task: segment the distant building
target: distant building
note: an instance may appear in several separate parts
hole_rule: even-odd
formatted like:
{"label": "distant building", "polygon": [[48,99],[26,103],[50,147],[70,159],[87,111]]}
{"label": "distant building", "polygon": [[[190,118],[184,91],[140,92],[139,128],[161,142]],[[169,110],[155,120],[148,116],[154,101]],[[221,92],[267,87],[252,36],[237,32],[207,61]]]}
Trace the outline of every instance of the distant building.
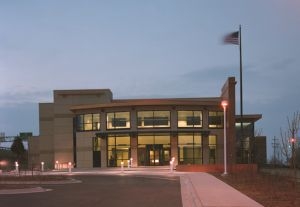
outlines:
{"label": "distant building", "polygon": [[[221,100],[228,100],[227,115],[227,151],[228,165],[243,162],[251,162],[255,161],[245,156],[253,157],[250,145],[246,145],[246,141],[242,142],[236,135],[236,124],[238,125],[239,119],[235,112],[235,86],[236,82],[234,77],[230,77],[223,86],[220,97],[194,98],[137,99],[113,99],[113,93],[108,89],[80,90],[54,90],[54,103],[39,103],[39,116],[40,136],[29,138],[29,163],[38,165],[42,161],[50,168],[64,167],[70,162],[74,163],[76,167],[82,168],[103,167],[113,167],[120,166],[122,161],[126,167],[131,158],[131,167],[168,165],[173,156],[176,165],[211,164],[221,164],[224,160],[224,116]],[[254,140],[254,123],[261,118],[261,115],[245,115],[244,126],[247,122],[247,136],[248,142]]]}

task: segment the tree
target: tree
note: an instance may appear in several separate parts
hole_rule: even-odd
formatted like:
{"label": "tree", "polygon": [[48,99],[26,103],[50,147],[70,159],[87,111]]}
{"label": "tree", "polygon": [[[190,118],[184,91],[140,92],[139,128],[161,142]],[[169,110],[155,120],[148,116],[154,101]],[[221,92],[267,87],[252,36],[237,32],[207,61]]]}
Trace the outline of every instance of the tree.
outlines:
{"label": "tree", "polygon": [[286,130],[285,131],[281,128],[280,127],[281,145],[281,151],[283,156],[284,156],[286,163],[289,163],[291,167],[295,168],[296,166],[296,147],[297,135],[300,128],[300,114],[299,112],[295,112],[291,118],[289,117],[287,117],[287,123],[288,125]]}
{"label": "tree", "polygon": [[20,137],[16,137],[13,142],[11,146],[11,150],[15,155],[16,153],[17,161],[19,162],[21,161],[24,156],[24,155],[26,151],[21,138]]}

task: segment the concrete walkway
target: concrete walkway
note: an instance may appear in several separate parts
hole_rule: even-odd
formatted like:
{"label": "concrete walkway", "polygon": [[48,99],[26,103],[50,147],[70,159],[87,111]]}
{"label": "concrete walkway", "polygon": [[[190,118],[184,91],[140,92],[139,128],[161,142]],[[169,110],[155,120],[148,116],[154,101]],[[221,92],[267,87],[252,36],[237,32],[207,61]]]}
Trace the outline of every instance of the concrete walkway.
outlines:
{"label": "concrete walkway", "polygon": [[[166,168],[136,168],[124,169],[124,171],[114,168],[110,168],[106,169],[74,169],[72,173],[64,172],[48,172],[43,174],[70,174],[75,175],[86,174],[95,174],[99,175],[103,174],[120,175],[135,175],[150,176],[148,175],[157,176],[165,176],[169,177],[180,176],[181,192],[183,207],[262,207],[262,205],[251,199],[245,195],[213,176],[207,173],[197,172],[199,173],[171,172]],[[13,190],[2,190],[2,194],[21,193],[26,193],[26,189],[18,189],[21,191],[19,193],[17,189]],[[46,192],[50,189],[37,188],[32,189],[28,189],[29,193]]]}
{"label": "concrete walkway", "polygon": [[262,205],[253,200],[230,186],[220,180],[209,174],[199,172],[201,173],[192,173],[186,174],[181,176],[181,190],[183,205],[183,207],[262,207]]}

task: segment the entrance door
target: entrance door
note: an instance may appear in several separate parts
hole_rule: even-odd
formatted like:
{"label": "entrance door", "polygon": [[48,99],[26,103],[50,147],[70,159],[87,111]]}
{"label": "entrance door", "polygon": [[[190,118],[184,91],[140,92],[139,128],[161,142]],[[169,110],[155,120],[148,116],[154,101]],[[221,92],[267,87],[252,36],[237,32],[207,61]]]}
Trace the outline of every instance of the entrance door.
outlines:
{"label": "entrance door", "polygon": [[159,149],[150,149],[148,153],[149,153],[149,156],[150,166],[160,165],[160,161],[161,161],[160,159],[161,155],[160,157],[161,150]]}
{"label": "entrance door", "polygon": [[163,145],[157,144],[153,145],[147,145],[146,150],[146,157],[147,163],[149,166],[153,166],[168,165],[168,164],[170,160],[170,149],[164,148],[163,149]]}
{"label": "entrance door", "polygon": [[93,167],[101,167],[101,152],[99,151],[94,151],[93,154]]}
{"label": "entrance door", "polygon": [[93,140],[93,167],[101,167],[101,158],[100,143],[101,141],[99,137],[94,137]]}

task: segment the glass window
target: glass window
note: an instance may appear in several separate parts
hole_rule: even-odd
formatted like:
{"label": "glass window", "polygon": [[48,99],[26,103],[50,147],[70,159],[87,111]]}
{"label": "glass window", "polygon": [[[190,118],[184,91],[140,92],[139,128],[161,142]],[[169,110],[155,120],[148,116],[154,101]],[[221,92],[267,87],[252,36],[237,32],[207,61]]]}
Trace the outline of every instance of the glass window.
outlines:
{"label": "glass window", "polygon": [[95,130],[93,131],[100,130],[100,114],[84,114],[82,115],[78,115],[76,118],[76,125],[77,131],[90,131]]}
{"label": "glass window", "polygon": [[138,138],[138,144],[141,145],[154,144],[154,136],[145,136],[139,135]]}
{"label": "glass window", "polygon": [[178,137],[178,146],[179,152],[178,154],[179,158],[179,163],[182,164],[202,164],[202,138],[200,133],[188,133],[184,134],[179,134]]}
{"label": "glass window", "polygon": [[84,131],[84,115],[78,115],[76,118],[76,127],[77,131]]}
{"label": "glass window", "polygon": [[170,111],[139,111],[138,114],[138,128],[148,128],[165,127],[170,127]]}
{"label": "glass window", "polygon": [[99,137],[95,137],[93,140],[93,151],[100,151],[101,147],[101,139]]}
{"label": "glass window", "polygon": [[209,128],[222,128],[223,126],[223,121],[224,117],[223,112],[219,111],[211,111],[210,110],[208,119],[209,123]]}
{"label": "glass window", "polygon": [[217,136],[215,135],[209,135],[209,163],[215,164],[216,162],[216,150]]}
{"label": "glass window", "polygon": [[93,119],[92,117],[93,122],[92,120],[93,124],[92,128],[98,130],[100,130],[100,114],[93,114]]}
{"label": "glass window", "polygon": [[130,128],[130,112],[114,112],[110,113],[107,113],[107,129],[117,129]]}
{"label": "glass window", "polygon": [[123,135],[115,136],[113,135],[108,137],[108,166],[110,167],[114,167],[121,166],[121,162],[123,162],[125,167],[128,163],[129,158],[130,160],[130,137],[127,135]]}
{"label": "glass window", "polygon": [[202,111],[178,111],[178,127],[202,127]]}

